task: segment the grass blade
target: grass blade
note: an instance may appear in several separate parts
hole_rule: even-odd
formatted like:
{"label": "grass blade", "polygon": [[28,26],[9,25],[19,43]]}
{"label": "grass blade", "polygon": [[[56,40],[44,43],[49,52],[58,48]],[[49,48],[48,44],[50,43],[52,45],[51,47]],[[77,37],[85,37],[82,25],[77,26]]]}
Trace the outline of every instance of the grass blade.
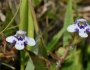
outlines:
{"label": "grass blade", "polygon": [[64,23],[64,30],[63,43],[64,46],[68,44],[71,38],[69,33],[68,33],[66,29],[67,29],[68,26],[72,23],[73,23],[73,19],[72,10],[72,0],[68,0],[68,4],[66,10],[65,18]]}
{"label": "grass blade", "polygon": [[64,31],[63,29],[61,30],[53,37],[51,41],[46,48],[48,51],[53,51],[56,47],[55,46],[57,42],[58,42]]}

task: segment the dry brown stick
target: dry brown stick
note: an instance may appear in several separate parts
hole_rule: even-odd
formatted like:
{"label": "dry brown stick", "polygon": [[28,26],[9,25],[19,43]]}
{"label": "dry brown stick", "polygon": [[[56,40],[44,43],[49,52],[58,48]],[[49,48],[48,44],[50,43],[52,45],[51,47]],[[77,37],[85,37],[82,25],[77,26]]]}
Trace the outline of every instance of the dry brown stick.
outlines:
{"label": "dry brown stick", "polygon": [[45,3],[41,12],[39,12],[41,13],[37,15],[39,19],[48,9],[47,7],[51,5],[54,9],[55,7],[54,2],[50,1],[46,3]]}
{"label": "dry brown stick", "polygon": [[4,34],[2,32],[1,37],[2,35],[2,39],[3,43],[2,41],[3,46],[3,50],[2,50],[4,54],[6,50],[6,40]]}
{"label": "dry brown stick", "polygon": [[58,59],[56,63],[57,65],[56,66],[56,70],[60,70],[59,69],[62,63],[65,59],[65,58],[67,55],[69,50],[68,49],[67,47],[66,50],[65,50],[63,55],[60,57],[58,57]]}
{"label": "dry brown stick", "polygon": [[5,56],[5,57],[12,54],[14,50],[15,52],[16,48],[14,47],[11,49],[12,50],[2,55]]}
{"label": "dry brown stick", "polygon": [[70,49],[66,48],[64,53],[63,56],[60,57],[60,60],[64,60],[69,51],[69,50]]}
{"label": "dry brown stick", "polygon": [[58,56],[53,53],[49,51],[48,54],[51,55],[52,58],[56,60],[58,60]]}
{"label": "dry brown stick", "polygon": [[57,66],[56,64],[56,70],[58,70],[64,60],[67,55],[69,51],[69,50],[70,49],[66,48],[63,55],[62,56],[58,56],[55,54],[51,52],[47,52],[50,54],[48,55],[52,55],[50,56],[58,62],[56,62]]}
{"label": "dry brown stick", "polygon": [[4,46],[0,45],[0,49],[3,53],[3,47]]}
{"label": "dry brown stick", "polygon": [[46,63],[46,67],[49,68],[51,63],[49,63],[51,62],[42,56],[39,56],[40,59],[45,61]]}

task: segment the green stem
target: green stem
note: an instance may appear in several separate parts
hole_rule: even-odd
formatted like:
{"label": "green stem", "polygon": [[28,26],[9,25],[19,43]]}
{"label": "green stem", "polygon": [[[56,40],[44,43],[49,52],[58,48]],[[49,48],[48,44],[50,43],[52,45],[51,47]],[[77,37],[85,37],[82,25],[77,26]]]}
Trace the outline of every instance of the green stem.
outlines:
{"label": "green stem", "polygon": [[2,62],[1,64],[6,66],[12,69],[13,70],[15,70],[15,67],[12,66]]}
{"label": "green stem", "polygon": [[24,65],[21,64],[20,70],[24,70]]}

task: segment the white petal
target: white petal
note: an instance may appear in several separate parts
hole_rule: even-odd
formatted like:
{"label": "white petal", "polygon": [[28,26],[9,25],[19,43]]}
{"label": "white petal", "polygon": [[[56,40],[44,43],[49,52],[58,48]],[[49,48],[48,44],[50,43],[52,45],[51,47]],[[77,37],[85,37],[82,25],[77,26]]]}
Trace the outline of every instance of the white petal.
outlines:
{"label": "white petal", "polygon": [[69,25],[67,28],[67,31],[70,32],[75,32],[76,25],[75,24],[71,24],[73,25]]}
{"label": "white petal", "polygon": [[27,37],[27,44],[31,46],[34,46],[36,43],[34,39],[29,37]]}
{"label": "white petal", "polygon": [[80,35],[79,36],[83,37],[84,38],[88,37],[88,34],[83,32],[82,32],[78,34]]}
{"label": "white petal", "polygon": [[10,43],[12,43],[14,42],[12,41],[16,39],[12,36],[10,36],[6,38],[6,41]]}
{"label": "white petal", "polygon": [[23,50],[24,48],[24,43],[21,43],[19,42],[15,44],[15,48],[18,50]]}
{"label": "white petal", "polygon": [[19,30],[15,33],[18,34],[26,34],[26,32],[22,30]]}
{"label": "white petal", "polygon": [[87,22],[87,20],[82,18],[78,19],[77,18],[77,22],[83,21],[81,22]]}
{"label": "white petal", "polygon": [[74,46],[70,46],[70,50],[73,50],[74,48]]}

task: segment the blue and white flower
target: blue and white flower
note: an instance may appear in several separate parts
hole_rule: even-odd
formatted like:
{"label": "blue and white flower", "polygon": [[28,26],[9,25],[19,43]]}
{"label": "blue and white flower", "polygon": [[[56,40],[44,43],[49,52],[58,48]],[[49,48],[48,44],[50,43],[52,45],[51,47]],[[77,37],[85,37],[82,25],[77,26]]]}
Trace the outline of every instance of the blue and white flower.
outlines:
{"label": "blue and white flower", "polygon": [[29,44],[27,45],[34,46],[35,44],[35,40],[33,38],[29,37],[26,36],[26,32],[22,30],[19,30],[19,32],[18,30],[14,36],[10,36],[6,38],[6,41],[10,43],[15,43],[15,48],[19,50],[23,50],[25,46],[23,45],[25,44]]}
{"label": "blue and white flower", "polygon": [[83,37],[84,38],[88,37],[87,31],[90,32],[90,25],[88,25],[87,20],[86,20],[82,18],[81,19],[77,19],[75,23],[67,27],[67,31],[70,32],[78,32],[79,36]]}

